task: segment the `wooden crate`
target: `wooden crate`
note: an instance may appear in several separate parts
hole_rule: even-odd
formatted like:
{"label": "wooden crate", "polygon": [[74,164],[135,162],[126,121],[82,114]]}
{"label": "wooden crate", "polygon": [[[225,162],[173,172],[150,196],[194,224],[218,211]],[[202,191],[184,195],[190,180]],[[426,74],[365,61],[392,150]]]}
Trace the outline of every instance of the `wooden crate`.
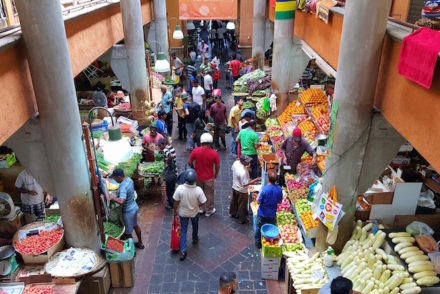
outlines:
{"label": "wooden crate", "polygon": [[108,293],[111,285],[111,281],[110,272],[108,266],[105,267],[93,275],[87,276],[83,278],[78,293],[80,294],[84,293],[85,294],[89,293],[104,294]]}
{"label": "wooden crate", "polygon": [[133,287],[135,282],[135,263],[134,259],[129,261],[119,262],[113,262],[109,263],[112,286],[116,288],[118,287],[127,288]]}

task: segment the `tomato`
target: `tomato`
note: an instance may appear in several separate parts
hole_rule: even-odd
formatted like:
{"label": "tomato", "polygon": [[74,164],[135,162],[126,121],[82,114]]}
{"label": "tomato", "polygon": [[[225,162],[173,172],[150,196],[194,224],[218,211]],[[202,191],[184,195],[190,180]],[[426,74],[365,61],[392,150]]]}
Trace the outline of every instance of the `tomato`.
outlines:
{"label": "tomato", "polygon": [[20,253],[28,255],[38,255],[45,252],[57,243],[59,242],[63,235],[63,231],[60,229],[49,231],[42,231],[37,235],[30,236],[15,244],[15,249]]}

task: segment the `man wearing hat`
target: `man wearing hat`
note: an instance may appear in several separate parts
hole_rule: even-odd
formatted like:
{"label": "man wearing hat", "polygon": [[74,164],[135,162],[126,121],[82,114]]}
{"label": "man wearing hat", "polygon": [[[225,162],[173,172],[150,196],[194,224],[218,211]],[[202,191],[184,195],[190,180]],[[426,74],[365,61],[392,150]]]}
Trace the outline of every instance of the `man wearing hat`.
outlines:
{"label": "man wearing hat", "polygon": [[260,180],[260,177],[250,181],[249,173],[249,169],[252,158],[249,156],[242,154],[239,159],[234,162],[231,168],[233,181],[232,188],[232,196],[230,204],[229,215],[232,219],[238,215],[240,224],[245,224],[249,222],[246,216],[247,214],[248,192],[248,186],[251,185]]}
{"label": "man wearing hat", "polygon": [[302,155],[306,152],[312,156],[313,156],[312,164],[316,163],[316,154],[314,150],[307,141],[306,139],[302,138],[302,134],[301,129],[295,128],[292,133],[292,136],[288,137],[283,143],[281,147],[283,158],[283,164],[287,164],[291,169],[292,173],[296,173],[296,169],[301,160]]}
{"label": "man wearing hat", "polygon": [[117,203],[122,206],[122,212],[123,220],[125,227],[125,238],[132,238],[132,233],[134,228],[138,241],[135,246],[140,249],[145,249],[142,241],[141,230],[137,222],[137,217],[139,208],[134,198],[134,183],[130,177],[125,177],[124,171],[121,169],[115,169],[111,176],[115,181],[119,183],[119,188],[117,192],[117,198],[110,194],[110,200]]}

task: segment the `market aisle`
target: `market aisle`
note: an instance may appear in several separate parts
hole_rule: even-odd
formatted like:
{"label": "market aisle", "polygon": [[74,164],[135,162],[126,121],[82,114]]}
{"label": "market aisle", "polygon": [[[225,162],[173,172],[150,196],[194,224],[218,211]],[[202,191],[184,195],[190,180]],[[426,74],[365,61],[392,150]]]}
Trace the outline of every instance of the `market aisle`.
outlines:
{"label": "market aisle", "polygon": [[[165,202],[157,199],[147,200],[141,205],[140,222],[143,233],[149,231],[148,239],[144,237],[147,245],[144,251],[137,250],[135,270],[136,278],[135,287],[131,289],[115,289],[112,293],[217,293],[219,276],[222,272],[233,271],[237,273],[239,293],[268,293],[266,281],[261,280],[261,264],[259,251],[253,246],[253,234],[252,223],[245,225],[240,225],[236,219],[229,218],[229,204],[231,195],[232,180],[230,168],[235,158],[229,154],[230,135],[227,135],[228,151],[220,151],[221,168],[218,178],[215,183],[215,201],[216,213],[209,217],[201,216],[199,223],[199,234],[200,242],[196,245],[188,244],[188,255],[185,261],[181,262],[178,255],[170,252],[170,236],[172,217],[172,212],[164,209]],[[174,146],[178,155],[178,165],[179,171],[183,170],[189,156],[189,152],[185,150],[186,146],[185,142],[174,140]],[[230,96],[231,90],[226,87],[228,81],[221,81],[220,85],[224,99],[229,109],[232,105],[234,99]],[[269,288],[279,290],[278,282],[274,282]],[[188,234],[190,240],[191,233],[190,228]],[[280,291],[270,291],[275,294]],[[177,136],[176,130],[172,135]]]}

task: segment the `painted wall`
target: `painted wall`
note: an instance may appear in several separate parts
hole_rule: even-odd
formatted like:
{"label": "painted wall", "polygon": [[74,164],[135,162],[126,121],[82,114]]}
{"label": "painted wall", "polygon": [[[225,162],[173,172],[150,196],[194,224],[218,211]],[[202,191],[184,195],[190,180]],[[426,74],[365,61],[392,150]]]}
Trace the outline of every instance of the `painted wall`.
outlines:
{"label": "painted wall", "polygon": [[[253,23],[253,0],[241,0],[239,3],[239,38],[240,46],[252,46]],[[260,32],[263,33],[265,32]]]}
{"label": "painted wall", "polygon": [[393,0],[390,13],[390,17],[394,18],[401,21],[406,21],[408,17],[409,9],[411,0]]}
{"label": "painted wall", "polygon": [[[23,125],[29,119],[37,112],[37,108],[31,80],[23,40],[18,41],[0,49],[0,87],[7,95],[2,95],[0,106],[0,112],[2,115],[0,122],[0,144],[3,142]],[[115,3],[87,14],[65,22],[66,32],[73,74],[75,76],[115,44],[123,39],[123,31],[119,3]],[[150,0],[141,0],[142,6],[143,23],[145,24],[151,21],[151,9]]]}
{"label": "painted wall", "polygon": [[174,40],[173,37],[173,33],[175,29],[176,25],[180,25],[182,30],[183,30],[182,25],[182,21],[179,20],[179,1],[177,0],[166,0],[167,18],[168,23],[169,31],[170,44],[172,48],[180,47],[184,46],[181,40]]}

